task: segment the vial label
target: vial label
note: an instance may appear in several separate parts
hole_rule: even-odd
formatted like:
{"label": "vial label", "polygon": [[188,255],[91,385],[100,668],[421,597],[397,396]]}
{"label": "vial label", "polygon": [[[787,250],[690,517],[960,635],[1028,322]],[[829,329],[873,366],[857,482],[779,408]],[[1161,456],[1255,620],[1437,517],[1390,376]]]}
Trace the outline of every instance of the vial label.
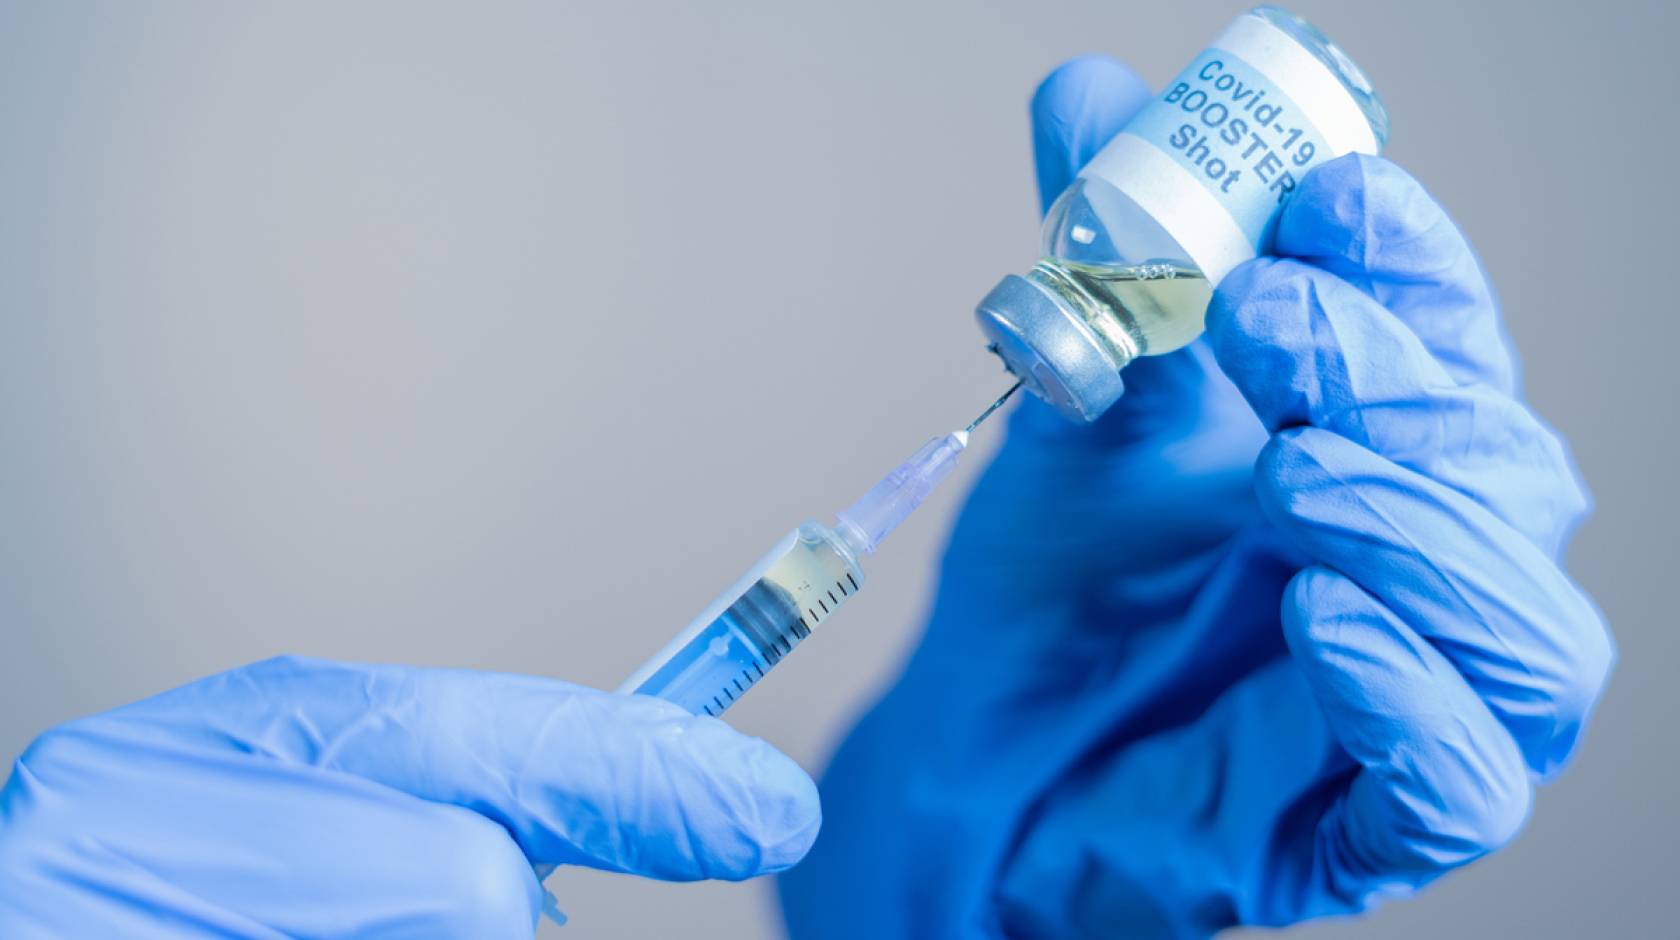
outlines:
{"label": "vial label", "polygon": [[1233,268],[1269,248],[1277,216],[1305,175],[1315,166],[1351,151],[1375,153],[1379,146],[1368,120],[1336,74],[1282,30],[1253,15],[1238,19],[1159,94],[1080,173],[1105,180],[1153,218],[1209,280],[1216,283]]}
{"label": "vial label", "polygon": [[1228,50],[1209,49],[1196,59],[1125,130],[1165,151],[1220,204],[1255,249],[1269,245],[1271,224],[1305,172],[1332,156],[1332,149],[1299,106],[1259,71]]}

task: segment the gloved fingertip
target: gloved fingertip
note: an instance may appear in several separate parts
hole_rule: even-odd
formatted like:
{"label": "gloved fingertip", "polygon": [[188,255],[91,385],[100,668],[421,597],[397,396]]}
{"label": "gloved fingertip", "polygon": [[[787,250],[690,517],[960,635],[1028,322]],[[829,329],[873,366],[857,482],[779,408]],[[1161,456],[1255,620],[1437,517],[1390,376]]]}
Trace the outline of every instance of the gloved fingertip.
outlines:
{"label": "gloved fingertip", "polygon": [[1140,110],[1152,94],[1148,85],[1128,67],[1112,57],[1089,55],[1073,58],[1054,69],[1037,87],[1031,102],[1035,158],[1042,208],[1046,209],[1073,179],[1078,170]]}
{"label": "gloved fingertip", "polygon": [[[1297,572],[1286,585],[1281,610],[1280,624],[1289,649],[1315,666],[1325,661],[1329,654],[1339,655],[1349,644],[1357,644],[1360,634],[1347,623],[1343,615],[1353,611],[1364,611],[1371,603],[1358,586],[1339,572],[1321,565],[1310,565]],[[1351,675],[1348,690],[1355,693],[1364,691],[1356,675]],[[1343,664],[1333,658],[1327,664],[1335,668]],[[1357,661],[1366,657],[1354,656],[1350,660]]]}
{"label": "gloved fingertip", "polygon": [[684,794],[696,858],[694,863],[703,877],[740,880],[787,869],[803,859],[816,839],[822,821],[817,785],[801,766],[762,739],[741,734],[718,719],[694,716],[686,721],[687,752],[697,764],[694,785]]}
{"label": "gloved fingertip", "polygon": [[1264,298],[1283,281],[1288,272],[1279,259],[1263,256],[1243,263],[1232,269],[1216,286],[1205,315],[1205,332],[1217,355],[1227,352],[1230,342],[1240,341],[1247,332],[1245,325],[1252,301]]}
{"label": "gloved fingertip", "polygon": [[1313,273],[1298,262],[1261,256],[1236,267],[1217,286],[1206,315],[1206,336],[1219,367],[1229,377],[1270,430],[1306,420],[1304,397],[1293,381],[1302,374],[1301,357],[1315,347],[1310,332],[1316,298]]}
{"label": "gloved fingertip", "polygon": [[1381,278],[1436,274],[1456,262],[1470,260],[1469,248],[1442,208],[1409,173],[1382,157],[1351,153],[1320,165],[1306,176],[1280,215],[1274,243],[1277,254],[1330,260],[1337,272],[1349,276],[1365,274]]}
{"label": "gloved fingertip", "polygon": [[816,839],[821,823],[819,791],[812,777],[793,760],[761,739],[737,735],[747,742],[747,759],[744,763],[755,786],[755,803],[752,813],[740,820],[760,849],[761,855],[756,865],[741,870],[740,878],[787,869],[803,859]]}
{"label": "gloved fingertip", "polygon": [[1099,54],[1087,54],[1072,58],[1054,68],[1036,88],[1032,101],[1033,115],[1038,118],[1076,122],[1089,114],[1092,106],[1097,103],[1092,97],[1093,92],[1140,106],[1150,93],[1148,86],[1131,68],[1113,57]]}

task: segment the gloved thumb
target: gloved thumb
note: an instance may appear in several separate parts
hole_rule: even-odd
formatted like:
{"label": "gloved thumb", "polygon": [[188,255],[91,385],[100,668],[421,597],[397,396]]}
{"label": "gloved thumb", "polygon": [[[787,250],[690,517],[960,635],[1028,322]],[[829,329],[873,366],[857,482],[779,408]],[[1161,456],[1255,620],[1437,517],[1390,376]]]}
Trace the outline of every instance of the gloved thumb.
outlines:
{"label": "gloved thumb", "polygon": [[574,864],[671,880],[742,879],[787,868],[803,857],[816,836],[821,817],[814,783],[794,762],[765,743],[651,697],[615,695],[552,680],[503,674],[278,658],[221,674],[63,729],[61,748],[80,735],[120,735],[131,744],[252,754],[268,760],[348,774],[433,802],[462,806],[502,824],[534,864]]}
{"label": "gloved thumb", "polygon": [[1126,65],[1110,57],[1091,55],[1074,58],[1057,67],[1038,86],[1031,102],[1035,166],[1042,209],[1046,210],[1074,179],[1076,173],[1145,106],[1151,95],[1149,86]]}

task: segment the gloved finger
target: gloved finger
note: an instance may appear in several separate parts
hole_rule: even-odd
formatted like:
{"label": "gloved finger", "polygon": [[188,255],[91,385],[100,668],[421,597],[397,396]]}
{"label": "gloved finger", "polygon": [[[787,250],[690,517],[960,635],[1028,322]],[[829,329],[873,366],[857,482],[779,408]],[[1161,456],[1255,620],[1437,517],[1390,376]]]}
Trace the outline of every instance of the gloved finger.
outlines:
{"label": "gloved finger", "polygon": [[1283,603],[1283,629],[1290,649],[1340,745],[1362,767],[1342,798],[1327,809],[1296,859],[1302,870],[1285,884],[1304,878],[1321,881],[1317,894],[1345,899],[1356,910],[1384,895],[1404,892],[1508,843],[1524,823],[1532,798],[1523,759],[1515,741],[1445,655],[1351,579],[1324,567],[1308,567],[1293,578]]}
{"label": "gloved finger", "polygon": [[1237,268],[1220,284],[1208,313],[1208,336],[1219,362],[1267,427],[1273,431],[1302,424],[1324,428],[1473,498],[1555,557],[1586,509],[1586,497],[1560,440],[1517,400],[1487,384],[1459,384],[1408,324],[1340,277],[1296,260],[1259,259]]}
{"label": "gloved finger", "polygon": [[[100,925],[102,937],[356,938],[479,937],[530,940],[543,895],[528,860],[503,826],[466,808],[427,801],[355,776],[224,747],[206,750],[159,734],[136,735],[134,721],[102,714],[43,734],[20,759],[0,802],[0,816],[9,826],[6,880],[18,892],[0,891],[0,926],[24,923]],[[0,930],[6,937],[38,935]]]}
{"label": "gloved finger", "polygon": [[159,739],[259,754],[278,763],[312,766],[353,775],[429,801],[467,808],[504,826],[532,862],[583,865],[671,880],[747,878],[789,867],[801,858],[814,840],[820,819],[815,784],[795,763],[760,740],[743,736],[716,719],[691,716],[669,703],[646,697],[616,695],[540,678],[468,671],[346,664],[282,657],[215,676],[109,714],[105,720],[124,722],[136,740]]}
{"label": "gloved finger", "polygon": [[1262,451],[1255,473],[1261,509],[1299,550],[1349,579],[1412,630],[1427,638],[1460,671],[1521,748],[1530,768],[1543,775],[1553,775],[1567,761],[1607,678],[1615,653],[1607,630],[1589,600],[1542,550],[1466,495],[1398,465],[1335,433],[1312,427],[1284,430]]}
{"label": "gloved finger", "polygon": [[1035,165],[1042,208],[1046,210],[1072,181],[1079,170],[1150,100],[1152,90],[1137,74],[1116,59],[1091,55],[1072,59],[1052,71],[1038,87],[1031,102]]}
{"label": "gloved finger", "polygon": [[1445,212],[1414,178],[1391,162],[1378,157],[1352,153],[1319,166],[1307,175],[1279,215],[1274,252],[1307,260],[1355,285],[1408,325],[1455,383],[1484,384],[1507,393],[1515,392],[1514,360],[1502,331],[1491,288],[1467,240]]}

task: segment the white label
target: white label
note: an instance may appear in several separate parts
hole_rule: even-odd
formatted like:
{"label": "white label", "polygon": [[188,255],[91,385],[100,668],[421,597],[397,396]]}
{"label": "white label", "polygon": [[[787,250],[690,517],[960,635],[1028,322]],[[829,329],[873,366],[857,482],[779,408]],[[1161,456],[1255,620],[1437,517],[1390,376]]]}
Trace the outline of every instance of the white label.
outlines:
{"label": "white label", "polygon": [[1268,249],[1279,212],[1306,173],[1325,161],[1352,151],[1375,153],[1378,145],[1367,119],[1338,76],[1289,36],[1256,16],[1243,16],[1199,56],[1081,171],[1081,175],[1101,178],[1122,191],[1159,222],[1203,273],[1215,284],[1234,267]]}

